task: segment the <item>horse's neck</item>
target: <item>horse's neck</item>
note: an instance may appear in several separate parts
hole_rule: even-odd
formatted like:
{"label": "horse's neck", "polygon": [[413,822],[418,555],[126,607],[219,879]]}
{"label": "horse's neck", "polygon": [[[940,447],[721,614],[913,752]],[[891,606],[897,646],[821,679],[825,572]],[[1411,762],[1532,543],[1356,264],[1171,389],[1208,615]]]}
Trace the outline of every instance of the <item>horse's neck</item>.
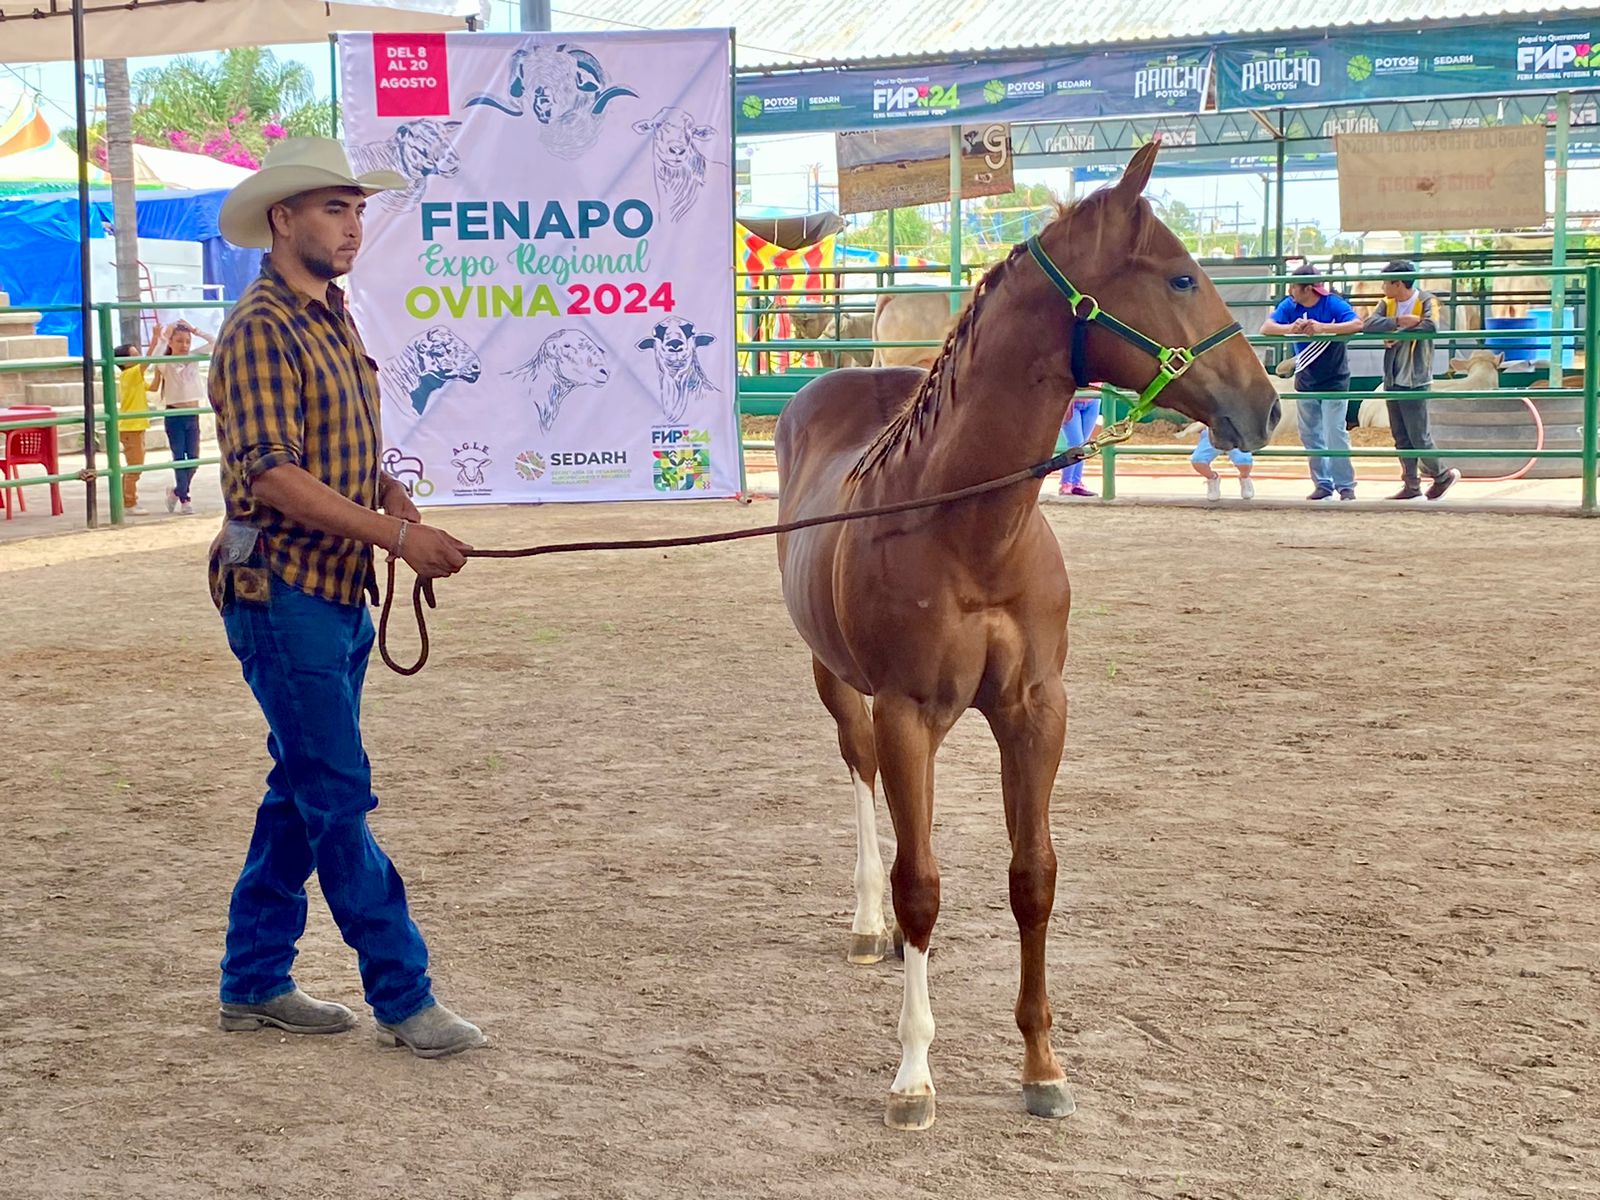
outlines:
{"label": "horse's neck", "polygon": [[908,432],[910,449],[896,448],[881,466],[914,483],[916,494],[929,494],[974,485],[1050,459],[1074,388],[1066,366],[1068,328],[1053,315],[1059,307],[1042,303],[1045,293],[1016,276],[1033,268],[1027,260],[1014,260],[973,317],[969,328],[938,365],[939,378],[929,381],[938,391],[937,400],[921,418],[921,430]]}

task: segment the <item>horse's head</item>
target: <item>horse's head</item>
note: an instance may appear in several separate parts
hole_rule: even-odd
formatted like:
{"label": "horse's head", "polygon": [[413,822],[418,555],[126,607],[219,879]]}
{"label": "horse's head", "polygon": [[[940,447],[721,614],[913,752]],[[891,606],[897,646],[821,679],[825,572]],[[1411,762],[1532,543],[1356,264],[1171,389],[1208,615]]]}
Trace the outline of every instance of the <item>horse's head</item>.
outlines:
{"label": "horse's head", "polygon": [[[1138,149],[1118,183],[1100,190],[1049,226],[1040,237],[1043,250],[1081,292],[1094,298],[1101,309],[1162,347],[1194,348],[1235,321],[1218,291],[1178,238],[1158,219],[1143,194],[1159,147],[1154,141]],[[1234,336],[1207,349],[1160,393],[1158,403],[1206,424],[1218,448],[1256,449],[1267,442],[1282,413],[1279,398],[1255,352],[1242,336]],[[1086,358],[1096,380],[1140,393],[1156,376],[1158,365],[1152,353],[1095,322],[1087,332]]]}

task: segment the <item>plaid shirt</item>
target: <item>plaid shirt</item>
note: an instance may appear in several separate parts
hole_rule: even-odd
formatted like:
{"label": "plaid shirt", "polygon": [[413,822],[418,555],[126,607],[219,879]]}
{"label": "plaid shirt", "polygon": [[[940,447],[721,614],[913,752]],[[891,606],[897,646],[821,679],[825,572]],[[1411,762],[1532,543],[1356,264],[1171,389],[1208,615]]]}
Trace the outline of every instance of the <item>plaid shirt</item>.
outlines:
{"label": "plaid shirt", "polygon": [[[342,604],[360,604],[364,593],[377,600],[371,548],[360,542],[323,533],[297,524],[253,496],[250,482],[269,469],[286,464],[299,466],[335,491],[361,506],[376,509],[380,492],[380,426],[377,365],[367,355],[339,288],[329,284],[325,303],[295,292],[273,268],[269,257],[220,330],[214,346],[208,396],[215,413],[227,520],[256,526],[260,531],[255,558],[288,584],[313,595]],[[225,598],[224,569],[214,547],[209,568],[212,599],[220,608]]]}

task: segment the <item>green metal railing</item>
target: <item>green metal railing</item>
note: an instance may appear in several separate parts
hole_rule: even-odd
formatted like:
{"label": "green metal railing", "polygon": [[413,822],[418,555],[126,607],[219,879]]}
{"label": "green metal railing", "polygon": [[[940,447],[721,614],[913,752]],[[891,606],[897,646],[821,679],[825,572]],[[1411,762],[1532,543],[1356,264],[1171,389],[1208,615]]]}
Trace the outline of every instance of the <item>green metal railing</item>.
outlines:
{"label": "green metal railing", "polygon": [[[0,489],[84,481],[92,489],[100,477],[108,480],[110,524],[121,524],[125,518],[122,487],[124,476],[214,465],[222,461],[216,456],[130,465],[122,461],[119,433],[122,420],[208,415],[215,411],[208,406],[120,412],[118,383],[119,371],[125,366],[207,361],[210,355],[116,357],[113,315],[120,311],[140,311],[150,307],[147,303],[102,303],[94,305],[100,353],[94,357],[101,400],[91,419],[86,412],[50,417],[36,415],[0,422],[0,435],[30,428],[82,428],[86,450],[103,436],[105,465],[82,471],[26,475],[11,479],[0,478]],[[30,372],[60,372],[60,382],[79,383],[83,377],[83,357],[75,355],[60,358],[0,361],[0,376]],[[78,305],[12,306],[0,312],[55,313],[79,313]],[[230,301],[184,301],[183,309],[230,308]]]}
{"label": "green metal railing", "polygon": [[[1428,280],[1520,278],[1580,279],[1584,292],[1567,295],[1571,307],[1582,307],[1583,319],[1578,327],[1497,330],[1445,328],[1432,333],[1397,332],[1347,335],[1337,340],[1354,345],[1413,340],[1445,343],[1452,348],[1475,345],[1548,343],[1550,387],[1537,389],[1538,399],[1583,398],[1582,444],[1580,449],[1462,448],[1441,447],[1428,451],[1369,448],[1317,451],[1317,457],[1394,459],[1436,457],[1452,459],[1579,459],[1581,467],[1583,513],[1597,511],[1596,444],[1600,434],[1597,394],[1600,372],[1600,263],[1565,267],[1484,266],[1452,271],[1427,269]],[[742,415],[777,415],[791,394],[819,372],[802,368],[758,381],[747,375],[740,378],[739,402]],[[871,352],[877,348],[938,347],[942,341],[892,341],[816,339],[741,340],[736,344],[741,352]],[[1132,456],[1188,456],[1193,447],[1181,445],[1110,446],[1102,454],[1103,496],[1115,499],[1117,459]],[[807,296],[857,299],[884,295],[960,293],[959,287],[855,287],[809,288]],[[1231,288],[1266,285],[1279,290],[1295,280],[1287,274],[1263,274],[1214,279],[1225,298]],[[1584,349],[1583,387],[1564,389],[1564,351],[1581,339]],[[1451,400],[1505,399],[1521,392],[1504,389],[1476,391],[1450,389]],[[1324,274],[1326,283],[1371,285],[1383,282],[1381,273]],[[1106,421],[1117,420],[1132,397],[1106,387]],[[1282,400],[1343,398],[1348,401],[1372,394],[1363,392],[1309,393],[1283,392]],[[1303,336],[1249,334],[1246,340],[1254,346],[1277,346],[1307,340]],[[1270,458],[1307,458],[1307,450],[1299,447],[1268,447],[1254,453]],[[748,449],[768,449],[772,443],[746,441]],[[1249,306],[1259,309],[1265,301],[1253,300]]]}

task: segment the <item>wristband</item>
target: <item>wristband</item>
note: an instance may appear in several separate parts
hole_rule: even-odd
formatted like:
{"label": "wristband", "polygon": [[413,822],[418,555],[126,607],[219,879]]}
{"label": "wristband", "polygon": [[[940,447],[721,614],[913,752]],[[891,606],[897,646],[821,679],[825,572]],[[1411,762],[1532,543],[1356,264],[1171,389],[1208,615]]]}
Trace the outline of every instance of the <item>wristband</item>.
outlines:
{"label": "wristband", "polygon": [[392,549],[389,555],[390,561],[403,556],[403,550],[407,532],[410,522],[402,518],[397,518],[400,522],[400,527]]}

